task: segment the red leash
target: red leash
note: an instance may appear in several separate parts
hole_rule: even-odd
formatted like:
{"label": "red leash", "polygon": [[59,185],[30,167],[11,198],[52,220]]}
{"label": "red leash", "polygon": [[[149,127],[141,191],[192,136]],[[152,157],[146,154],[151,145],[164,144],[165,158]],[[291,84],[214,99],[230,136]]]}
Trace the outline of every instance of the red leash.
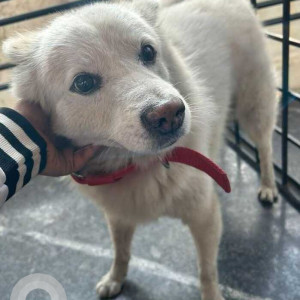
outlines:
{"label": "red leash", "polygon": [[[177,147],[165,158],[165,166],[168,166],[168,162],[175,162],[185,164],[191,166],[204,172],[212,178],[222,187],[225,192],[230,193],[231,190],[230,183],[226,174],[221,168],[208,158],[200,153],[188,148],[182,147]],[[87,184],[91,186],[108,184],[113,183],[118,181],[128,174],[132,173],[136,170],[136,166],[132,164],[124,168],[109,174],[101,175],[90,175],[83,177],[76,175],[72,175],[72,178],[78,183],[83,184]]]}

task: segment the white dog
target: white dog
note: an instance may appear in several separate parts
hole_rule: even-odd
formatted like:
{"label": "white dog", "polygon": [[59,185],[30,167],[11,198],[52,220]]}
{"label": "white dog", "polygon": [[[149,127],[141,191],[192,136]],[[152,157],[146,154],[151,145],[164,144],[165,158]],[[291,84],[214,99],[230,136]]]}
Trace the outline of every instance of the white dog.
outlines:
{"label": "white dog", "polygon": [[115,248],[115,259],[109,272],[97,285],[97,291],[103,297],[110,297],[119,293],[126,274],[130,255],[130,245],[135,228],[138,224],[156,219],[163,215],[179,218],[189,226],[197,247],[201,269],[202,300],[218,300],[223,299],[219,290],[216,260],[222,225],[220,211],[212,180],[205,174],[189,166],[173,163],[168,170],[160,162],[166,153],[178,145],[194,149],[216,160],[231,105],[235,117],[257,145],[260,157],[261,179],[260,198],[271,203],[277,195],[273,174],[271,140],[276,114],[275,86],[269,58],[266,53],[263,33],[247,0],[212,0],[168,1],[168,5],[160,7],[156,0],[136,0],[94,4],[65,14],[57,18],[45,29],[35,33],[10,39],[4,45],[4,51],[13,62],[17,64],[13,82],[14,90],[18,97],[38,101],[51,116],[54,130],[59,135],[66,137],[78,146],[94,143],[104,147],[95,159],[82,170],[82,174],[99,173],[109,173],[131,164],[137,165],[137,170],[116,183],[99,186],[81,186],[102,208],[107,219]]}

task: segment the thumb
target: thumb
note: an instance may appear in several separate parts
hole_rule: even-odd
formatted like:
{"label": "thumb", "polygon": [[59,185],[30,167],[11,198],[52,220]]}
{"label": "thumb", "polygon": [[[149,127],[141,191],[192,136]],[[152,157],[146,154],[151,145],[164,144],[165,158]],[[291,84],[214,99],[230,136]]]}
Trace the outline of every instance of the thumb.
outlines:
{"label": "thumb", "polygon": [[99,150],[99,147],[91,145],[90,145],[77,150],[73,155],[73,168],[72,172],[76,172],[83,168],[86,163],[91,159],[97,150]]}

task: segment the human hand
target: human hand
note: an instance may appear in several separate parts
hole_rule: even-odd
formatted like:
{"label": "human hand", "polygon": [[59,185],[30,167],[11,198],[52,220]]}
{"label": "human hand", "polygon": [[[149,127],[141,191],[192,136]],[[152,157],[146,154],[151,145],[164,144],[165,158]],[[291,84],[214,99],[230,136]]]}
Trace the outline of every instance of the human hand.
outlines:
{"label": "human hand", "polygon": [[51,130],[49,118],[44,112],[39,105],[25,100],[19,101],[14,109],[29,121],[35,129],[42,137],[46,141],[47,147],[47,161],[45,169],[41,173],[42,175],[53,176],[64,176],[80,170],[93,156],[99,147],[91,145],[86,146],[77,150],[71,147],[60,149],[57,148],[53,142],[54,136]]}

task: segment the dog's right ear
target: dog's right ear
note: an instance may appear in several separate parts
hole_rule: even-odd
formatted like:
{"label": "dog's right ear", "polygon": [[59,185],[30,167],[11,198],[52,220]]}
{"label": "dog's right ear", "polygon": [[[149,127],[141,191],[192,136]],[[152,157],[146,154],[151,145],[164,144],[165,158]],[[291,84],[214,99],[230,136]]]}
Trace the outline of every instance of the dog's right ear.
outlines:
{"label": "dog's right ear", "polygon": [[5,41],[4,42],[2,47],[3,49],[3,53],[9,58],[12,63],[18,65],[26,62],[32,57],[35,45],[36,45],[37,37],[38,33],[30,33],[26,34],[18,34],[17,36],[10,38]]}

